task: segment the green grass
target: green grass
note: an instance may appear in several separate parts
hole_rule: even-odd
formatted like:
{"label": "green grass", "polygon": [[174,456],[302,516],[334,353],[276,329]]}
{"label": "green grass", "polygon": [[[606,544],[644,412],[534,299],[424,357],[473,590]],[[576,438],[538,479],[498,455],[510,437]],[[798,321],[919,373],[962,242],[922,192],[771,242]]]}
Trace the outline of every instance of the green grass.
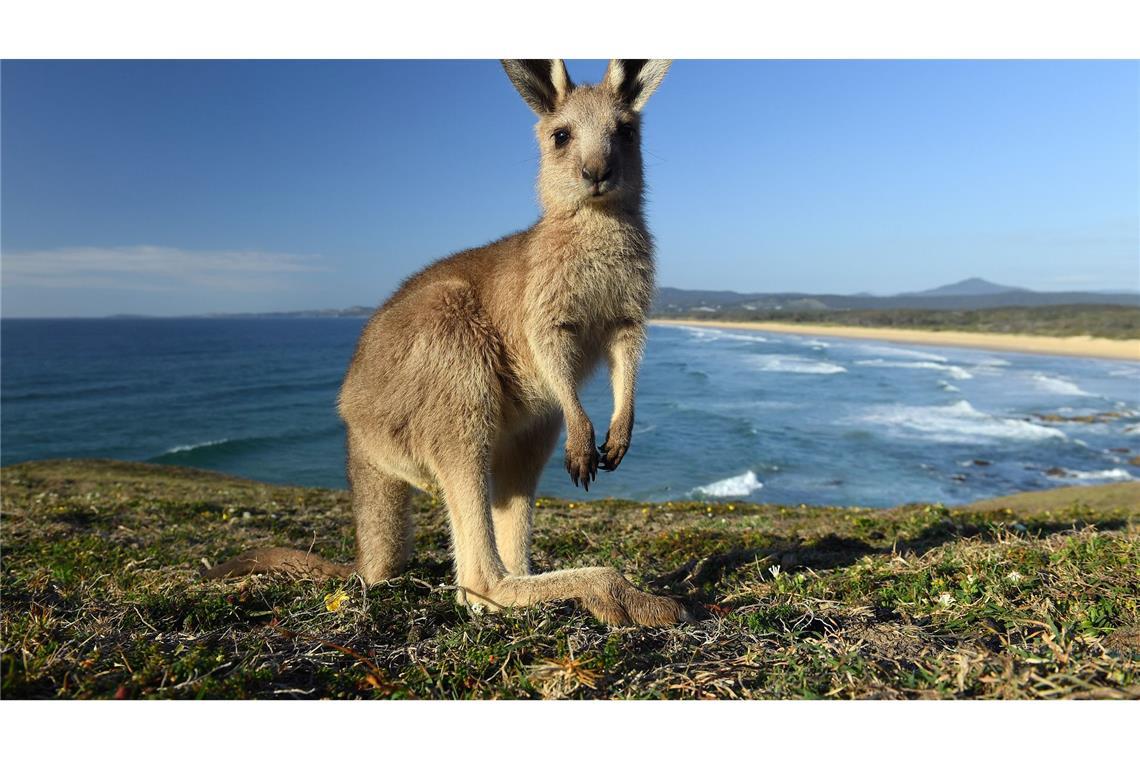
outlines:
{"label": "green grass", "polygon": [[[353,546],[347,495],[339,491],[277,487],[194,470],[102,461],[24,463],[3,469],[0,689],[4,698],[833,698],[983,698],[1140,697],[1140,483],[1023,494],[963,508],[919,504],[884,510],[744,504],[540,501],[536,519],[537,569],[614,564],[641,586],[677,596],[701,616],[700,622],[667,629],[606,628],[570,602],[476,616],[454,602],[444,507],[417,495],[418,540],[415,562],[403,576],[365,591],[357,580],[317,582],[277,576],[202,582],[196,570],[254,545],[311,546],[329,559],[350,560]],[[334,612],[325,601],[342,591],[346,599]]]}
{"label": "green grass", "polygon": [[1115,339],[1140,339],[1140,307],[1116,305],[1061,305],[1057,306],[988,308],[965,310],[902,309],[802,310],[747,310],[728,307],[714,312],[695,311],[660,315],[666,318],[739,321],[770,321],[802,324],[958,331],[1064,337],[1083,335]]}

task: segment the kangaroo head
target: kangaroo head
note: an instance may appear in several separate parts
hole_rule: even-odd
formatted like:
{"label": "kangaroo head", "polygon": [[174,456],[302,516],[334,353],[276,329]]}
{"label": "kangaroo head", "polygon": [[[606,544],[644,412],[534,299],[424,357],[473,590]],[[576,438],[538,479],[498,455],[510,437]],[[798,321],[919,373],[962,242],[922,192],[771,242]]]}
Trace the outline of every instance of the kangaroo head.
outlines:
{"label": "kangaroo head", "polygon": [[660,84],[669,66],[669,60],[611,60],[601,84],[575,86],[570,79],[563,60],[506,60],[502,62],[508,76],[523,98],[539,117],[536,130],[540,151],[538,187],[540,202],[547,213],[572,213],[586,206],[618,207],[634,210],[640,208],[643,189],[643,170],[640,145],[640,113],[647,100]]}

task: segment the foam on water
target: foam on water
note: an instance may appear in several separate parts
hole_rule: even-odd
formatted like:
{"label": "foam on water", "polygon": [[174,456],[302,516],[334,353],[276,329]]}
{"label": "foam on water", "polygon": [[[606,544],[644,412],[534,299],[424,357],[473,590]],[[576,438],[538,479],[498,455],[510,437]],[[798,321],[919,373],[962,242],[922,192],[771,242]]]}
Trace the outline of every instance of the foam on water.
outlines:
{"label": "foam on water", "polygon": [[720,498],[745,497],[762,488],[763,484],[758,479],[754,471],[749,470],[743,474],[711,483],[694,489],[694,494],[707,497]]}
{"label": "foam on water", "polygon": [[1034,373],[1031,378],[1035,386],[1042,391],[1059,395],[1080,396],[1092,396],[1094,395],[1083,390],[1073,382],[1069,380],[1040,373]]}
{"label": "foam on water", "polygon": [[945,372],[955,379],[963,380],[973,378],[972,374],[963,368],[955,365],[938,363],[933,361],[914,361],[910,362],[896,361],[891,361],[880,359],[859,360],[855,363],[862,366],[869,366],[911,369],[924,369]]}
{"label": "foam on water", "polygon": [[760,371],[799,374],[835,374],[847,372],[846,368],[837,364],[789,354],[761,354],[747,357],[747,362]]}
{"label": "foam on water", "polygon": [[668,325],[687,332],[695,339],[701,342],[710,342],[724,339],[744,342],[761,343],[771,342],[764,336],[744,333],[728,332],[723,330],[711,328],[704,328],[686,325]]}
{"label": "foam on water", "polygon": [[948,362],[947,358],[941,355],[922,351],[875,344],[859,344],[856,348],[864,353],[869,353],[881,356],[888,356],[914,359],[938,362]]}
{"label": "foam on water", "polygon": [[1030,441],[1041,441],[1049,439],[1065,439],[1066,435],[1059,430],[1020,419],[999,418],[977,410],[965,399],[952,404],[941,406],[922,406],[888,405],[872,407],[869,413],[859,417],[857,421],[885,426],[889,433],[899,436],[943,443],[976,443],[980,439],[996,439]]}
{"label": "foam on water", "polygon": [[216,446],[230,442],[230,438],[221,438],[223,439],[212,440],[193,444],[181,445],[170,448],[163,452],[164,455],[171,454],[183,453]]}
{"label": "foam on water", "polygon": [[1046,475],[1053,480],[1066,480],[1071,479],[1082,480],[1127,481],[1138,480],[1133,475],[1123,468],[1113,468],[1113,469],[1094,471],[1065,470],[1063,475]]}

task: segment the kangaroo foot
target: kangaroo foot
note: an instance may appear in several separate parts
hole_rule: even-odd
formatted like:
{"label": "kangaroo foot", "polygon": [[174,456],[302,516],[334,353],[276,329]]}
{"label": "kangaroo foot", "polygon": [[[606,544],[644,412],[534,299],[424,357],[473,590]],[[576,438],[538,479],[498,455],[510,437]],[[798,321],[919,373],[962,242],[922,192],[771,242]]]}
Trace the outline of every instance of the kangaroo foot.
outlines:
{"label": "kangaroo foot", "polygon": [[673,599],[644,592],[638,589],[615,570],[604,575],[599,586],[581,597],[580,602],[599,620],[610,625],[668,626],[683,622],[692,622],[695,618],[679,603]]}

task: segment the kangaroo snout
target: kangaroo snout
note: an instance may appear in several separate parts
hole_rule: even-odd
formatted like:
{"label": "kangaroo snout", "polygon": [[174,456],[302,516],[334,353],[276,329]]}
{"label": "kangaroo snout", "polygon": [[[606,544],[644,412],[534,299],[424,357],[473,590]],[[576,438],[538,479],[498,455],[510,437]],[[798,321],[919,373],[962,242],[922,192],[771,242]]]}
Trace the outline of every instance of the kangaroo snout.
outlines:
{"label": "kangaroo snout", "polygon": [[609,161],[604,163],[584,164],[581,170],[581,176],[590,190],[591,194],[595,196],[600,196],[612,189],[617,183],[619,176],[616,166],[616,162]]}

